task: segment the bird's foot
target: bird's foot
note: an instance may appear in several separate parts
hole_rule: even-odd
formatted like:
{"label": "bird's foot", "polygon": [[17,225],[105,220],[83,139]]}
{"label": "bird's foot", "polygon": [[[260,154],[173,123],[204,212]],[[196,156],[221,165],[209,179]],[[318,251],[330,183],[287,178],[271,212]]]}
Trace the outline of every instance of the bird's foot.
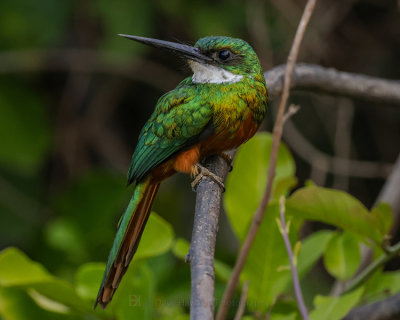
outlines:
{"label": "bird's foot", "polygon": [[219,153],[219,156],[227,163],[229,168],[229,172],[231,172],[233,170],[232,161],[233,160],[231,156],[228,154],[224,152],[220,152],[222,153]]}
{"label": "bird's foot", "polygon": [[195,191],[198,184],[204,176],[208,176],[209,177],[217,183],[221,188],[224,193],[225,191],[225,187],[223,182],[222,179],[215,174],[210,171],[206,168],[199,164],[195,164],[197,165],[194,165],[191,172],[191,176],[195,178],[191,184],[192,190]]}

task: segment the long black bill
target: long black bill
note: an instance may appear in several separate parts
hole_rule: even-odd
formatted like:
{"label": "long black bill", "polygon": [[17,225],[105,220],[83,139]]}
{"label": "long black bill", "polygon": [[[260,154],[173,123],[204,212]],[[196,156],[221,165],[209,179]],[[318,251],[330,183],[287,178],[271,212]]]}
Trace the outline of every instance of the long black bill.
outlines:
{"label": "long black bill", "polygon": [[205,63],[213,61],[211,58],[201,53],[198,48],[182,44],[166,41],[155,39],[129,35],[120,34],[118,35],[138,42],[139,42],[158,48],[164,49],[170,51],[186,58],[192,60],[202,63]]}

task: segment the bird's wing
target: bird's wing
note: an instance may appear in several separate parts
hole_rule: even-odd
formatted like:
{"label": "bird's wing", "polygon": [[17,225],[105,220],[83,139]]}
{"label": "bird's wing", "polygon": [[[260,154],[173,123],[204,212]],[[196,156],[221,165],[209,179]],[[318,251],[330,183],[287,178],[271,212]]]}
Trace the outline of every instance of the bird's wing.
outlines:
{"label": "bird's wing", "polygon": [[144,127],[139,137],[139,141],[133,154],[128,174],[128,185],[134,181],[140,181],[148,171],[160,164],[178,152],[196,143],[205,139],[213,133],[212,114],[212,108],[209,103],[205,101],[195,94],[194,87],[182,86],[168,93],[161,97],[157,104],[154,112]]}

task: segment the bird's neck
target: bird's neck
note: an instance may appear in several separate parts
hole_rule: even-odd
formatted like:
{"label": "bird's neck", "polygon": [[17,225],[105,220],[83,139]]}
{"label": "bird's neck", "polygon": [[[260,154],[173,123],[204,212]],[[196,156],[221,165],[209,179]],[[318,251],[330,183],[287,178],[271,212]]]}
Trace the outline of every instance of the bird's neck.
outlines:
{"label": "bird's neck", "polygon": [[217,84],[228,83],[235,83],[240,81],[243,79],[243,75],[238,75],[217,66],[207,64],[203,64],[193,61],[189,61],[189,64],[193,72],[192,81],[194,83],[213,83]]}

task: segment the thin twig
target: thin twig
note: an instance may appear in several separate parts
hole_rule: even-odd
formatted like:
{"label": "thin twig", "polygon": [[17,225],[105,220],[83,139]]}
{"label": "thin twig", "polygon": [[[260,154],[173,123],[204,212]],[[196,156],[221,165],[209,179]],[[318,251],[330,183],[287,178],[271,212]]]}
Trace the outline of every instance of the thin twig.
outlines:
{"label": "thin twig", "polygon": [[240,320],[242,317],[245,309],[247,297],[248,290],[249,284],[249,280],[247,280],[243,285],[238,309],[236,314],[234,320]]}
{"label": "thin twig", "polygon": [[220,307],[218,311],[216,319],[221,320],[225,319],[228,311],[230,301],[236,289],[239,277],[251,248],[258,230],[261,224],[271,194],[273,182],[275,175],[278,150],[283,130],[283,118],[289,94],[291,78],[297,58],[300,46],[302,40],[308,23],[315,8],[316,0],[309,0],[306,5],[302,18],[301,18],[287,62],[287,66],[285,74],[283,91],[273,132],[273,137],[271,151],[266,189],[260,204],[255,213],[245,240],[237,258],[235,265],[221,301]]}
{"label": "thin twig", "polygon": [[301,289],[297,271],[294,261],[294,257],[289,238],[288,234],[289,232],[288,228],[285,222],[285,197],[281,195],[280,202],[280,231],[283,237],[286,249],[288,254],[293,282],[293,285],[297,303],[303,320],[308,320],[309,318],[307,310],[304,301]]}
{"label": "thin twig", "polygon": [[287,120],[295,114],[297,113],[300,108],[300,106],[292,104],[291,104],[288,109],[288,111],[284,114],[283,119],[283,124],[285,124]]}

